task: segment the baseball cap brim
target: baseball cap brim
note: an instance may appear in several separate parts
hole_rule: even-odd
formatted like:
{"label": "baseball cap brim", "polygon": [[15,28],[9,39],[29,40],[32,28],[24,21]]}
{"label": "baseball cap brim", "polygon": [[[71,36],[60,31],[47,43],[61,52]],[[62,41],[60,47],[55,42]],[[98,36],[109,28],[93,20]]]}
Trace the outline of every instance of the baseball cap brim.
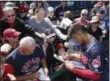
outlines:
{"label": "baseball cap brim", "polygon": [[13,33],[13,36],[18,36],[22,33],[20,32],[17,32]]}
{"label": "baseball cap brim", "polygon": [[96,20],[93,20],[89,22],[91,23],[100,22]]}

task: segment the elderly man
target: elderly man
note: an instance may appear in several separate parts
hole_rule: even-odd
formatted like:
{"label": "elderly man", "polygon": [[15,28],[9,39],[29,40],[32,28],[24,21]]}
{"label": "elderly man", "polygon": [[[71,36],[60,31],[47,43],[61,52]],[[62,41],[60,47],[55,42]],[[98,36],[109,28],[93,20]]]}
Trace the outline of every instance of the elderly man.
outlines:
{"label": "elderly man", "polygon": [[70,56],[68,56],[69,60],[70,58],[76,61],[81,61],[81,62],[85,67],[85,69],[81,69],[80,67],[80,69],[76,67],[70,62],[65,62],[66,67],[75,74],[78,75],[88,81],[90,80],[95,81],[100,81],[100,78],[103,77],[103,80],[101,81],[109,81],[107,80],[108,78],[108,67],[109,63],[108,65],[106,58],[105,60],[105,55],[103,47],[94,37],[87,32],[85,27],[83,26],[78,25],[74,25],[74,27],[73,25],[69,32],[69,35],[70,37],[75,39],[78,43],[83,45],[84,47],[85,45],[85,50],[80,54],[73,54]]}
{"label": "elderly man", "polygon": [[38,79],[40,75],[39,74],[37,71],[38,71],[38,70],[41,66],[42,64],[44,73],[46,76],[48,73],[48,71],[44,56],[43,52],[40,47],[36,45],[35,40],[31,37],[25,37],[21,39],[19,44],[18,48],[17,48],[7,57],[6,62],[10,64],[14,68],[16,77],[18,81],[33,80]]}
{"label": "elderly man", "polygon": [[82,9],[80,16],[80,17],[75,19],[74,22],[77,24],[79,24],[86,27],[88,26],[89,22],[87,19],[88,14],[88,10],[86,9]]}

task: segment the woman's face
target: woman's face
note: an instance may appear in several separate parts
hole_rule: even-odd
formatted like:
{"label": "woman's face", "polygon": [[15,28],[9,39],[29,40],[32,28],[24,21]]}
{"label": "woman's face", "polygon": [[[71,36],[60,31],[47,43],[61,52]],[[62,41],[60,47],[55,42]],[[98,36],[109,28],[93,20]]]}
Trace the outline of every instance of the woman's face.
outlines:
{"label": "woman's face", "polygon": [[98,27],[99,26],[99,22],[94,22],[96,23],[92,23],[92,27]]}
{"label": "woman's face", "polygon": [[13,42],[14,43],[19,41],[19,36],[14,36],[16,37],[11,36],[13,37],[6,37],[6,40],[9,42]]}
{"label": "woman's face", "polygon": [[45,10],[44,9],[40,9],[37,14],[37,18],[38,16],[40,20],[41,18],[41,20],[45,18]]}

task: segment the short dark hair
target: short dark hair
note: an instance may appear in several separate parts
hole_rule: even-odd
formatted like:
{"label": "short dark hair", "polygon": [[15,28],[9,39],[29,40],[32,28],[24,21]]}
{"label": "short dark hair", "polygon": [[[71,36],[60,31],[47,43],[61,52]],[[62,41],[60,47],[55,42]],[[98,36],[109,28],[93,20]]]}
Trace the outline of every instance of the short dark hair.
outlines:
{"label": "short dark hair", "polygon": [[72,34],[74,34],[78,32],[87,33],[87,29],[83,26],[78,24],[72,24],[69,29],[68,32],[68,38],[71,38]]}
{"label": "short dark hair", "polygon": [[35,13],[37,13],[41,10],[43,9],[44,11],[44,8],[42,7],[38,8],[36,8],[35,11]]}

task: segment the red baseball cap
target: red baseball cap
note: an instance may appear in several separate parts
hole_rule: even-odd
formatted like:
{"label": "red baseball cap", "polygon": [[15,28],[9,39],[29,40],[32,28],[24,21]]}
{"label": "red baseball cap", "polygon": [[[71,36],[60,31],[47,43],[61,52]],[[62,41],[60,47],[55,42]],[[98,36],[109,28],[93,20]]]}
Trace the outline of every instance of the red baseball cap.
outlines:
{"label": "red baseball cap", "polygon": [[6,29],[3,33],[3,36],[6,37],[11,37],[18,36],[22,33],[20,32],[19,32],[12,28],[10,28]]}
{"label": "red baseball cap", "polygon": [[57,49],[59,49],[64,48],[64,47],[63,43],[59,43],[58,45],[57,43]]}

